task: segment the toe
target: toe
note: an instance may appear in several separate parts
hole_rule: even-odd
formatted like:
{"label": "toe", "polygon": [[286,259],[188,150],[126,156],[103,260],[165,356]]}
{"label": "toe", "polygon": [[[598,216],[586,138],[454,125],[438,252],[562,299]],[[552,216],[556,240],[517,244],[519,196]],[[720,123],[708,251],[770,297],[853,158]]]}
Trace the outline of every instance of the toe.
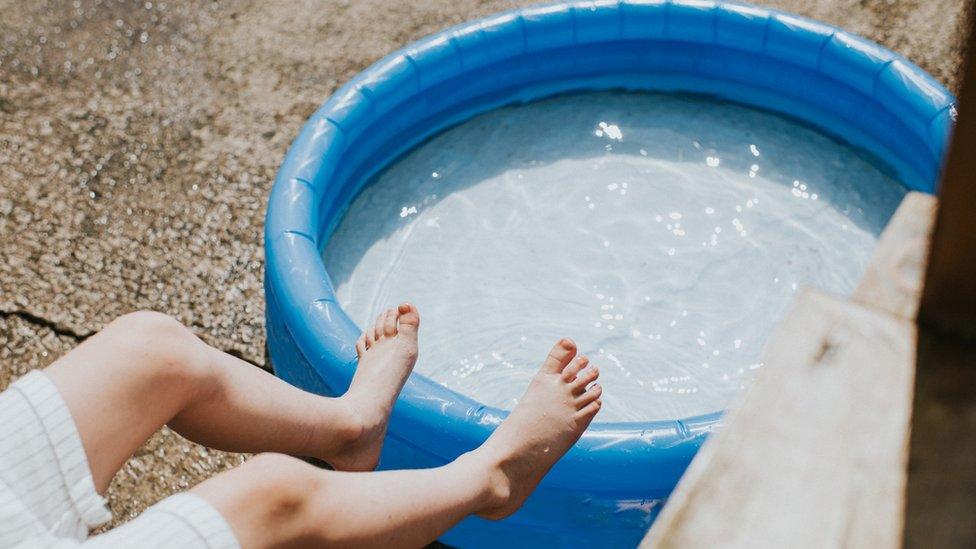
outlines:
{"label": "toe", "polygon": [[397,335],[397,323],[398,313],[396,309],[389,309],[384,316],[384,324],[383,328],[385,336],[389,337]]}
{"label": "toe", "polygon": [[365,341],[365,348],[368,350],[375,342],[375,332],[373,327],[368,327],[364,332],[363,337]]}
{"label": "toe", "polygon": [[357,356],[361,359],[365,353],[367,349],[366,335],[362,334],[356,342],[356,348]]}
{"label": "toe", "polygon": [[600,398],[602,394],[602,386],[595,384],[594,385],[581,394],[576,400],[577,409],[581,409]]}
{"label": "toe", "polygon": [[577,374],[585,368],[589,363],[588,358],[582,355],[578,355],[562,372],[563,378],[566,382],[571,382],[576,378]]}
{"label": "toe", "polygon": [[388,312],[388,310],[379,314],[373,327],[375,340],[379,340],[383,338],[384,334],[385,317]]}
{"label": "toe", "polygon": [[564,338],[553,346],[544,362],[542,369],[552,373],[560,373],[569,363],[576,354],[576,346],[574,342],[568,338]]}
{"label": "toe", "polygon": [[404,330],[411,333],[416,332],[419,327],[420,319],[419,313],[416,307],[409,303],[403,303],[398,306],[399,320],[398,318],[400,330]]}
{"label": "toe", "polygon": [[575,419],[579,422],[589,423],[600,409],[602,405],[602,401],[600,399],[596,399],[579,410],[575,414]]}
{"label": "toe", "polygon": [[574,395],[578,395],[585,391],[587,386],[599,377],[599,369],[595,366],[591,366],[579,374],[576,379],[571,385],[571,389]]}

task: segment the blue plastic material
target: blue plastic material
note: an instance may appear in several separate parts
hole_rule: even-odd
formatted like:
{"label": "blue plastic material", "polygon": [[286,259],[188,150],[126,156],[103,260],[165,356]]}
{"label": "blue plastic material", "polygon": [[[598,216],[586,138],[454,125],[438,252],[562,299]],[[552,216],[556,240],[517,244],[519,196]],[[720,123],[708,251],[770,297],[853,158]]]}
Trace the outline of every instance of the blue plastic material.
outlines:
{"label": "blue plastic material", "polygon": [[[787,114],[867,150],[886,161],[914,189],[933,193],[955,114],[952,96],[938,83],[902,57],[848,33],[814,21],[751,6],[703,0],[600,0],[531,7],[457,26],[396,51],[354,78],[312,116],[290,149],[273,187],[265,225],[268,348],[277,374],[297,386],[326,395],[339,395],[346,390],[356,366],[354,342],[360,331],[339,306],[319,252],[348,204],[372,175],[411,148],[445,128],[498,106],[580,90],[616,89],[702,93]],[[448,533],[443,541],[460,546],[635,546],[709,432],[716,428],[720,413],[705,416],[647,423],[595,424],[555,468],[520,512],[497,524],[470,517]],[[395,407],[380,467],[415,468],[441,465],[482,443],[507,413],[478,403],[417,374],[411,377]]]}

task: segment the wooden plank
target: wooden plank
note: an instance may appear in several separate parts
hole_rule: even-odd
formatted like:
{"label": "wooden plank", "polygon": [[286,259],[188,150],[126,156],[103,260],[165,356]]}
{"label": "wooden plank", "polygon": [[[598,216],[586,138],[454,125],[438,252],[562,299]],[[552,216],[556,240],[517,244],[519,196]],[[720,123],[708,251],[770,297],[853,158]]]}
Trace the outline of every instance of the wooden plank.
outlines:
{"label": "wooden plank", "polygon": [[951,334],[919,327],[917,376],[911,434],[905,536],[905,547],[976,547],[976,398],[976,342],[962,340]]}
{"label": "wooden plank", "polygon": [[904,543],[910,547],[976,547],[976,197],[976,55],[976,18],[971,17],[965,72],[959,104],[959,116],[940,189],[940,206],[934,231],[919,315],[919,342],[911,439]]}
{"label": "wooden plank", "polygon": [[976,202],[974,195],[976,188],[976,98],[976,41],[972,37],[976,20],[971,20],[966,68],[960,103],[960,113],[941,186],[941,204],[934,231],[919,316],[920,323],[917,374],[910,453],[910,469],[907,498],[907,516],[904,540],[907,546],[976,547]]}
{"label": "wooden plank", "polygon": [[920,313],[920,321],[969,338],[976,338],[976,153],[976,62],[976,17],[970,17],[966,63],[959,103],[959,115],[939,191],[941,204],[932,241]]}
{"label": "wooden plank", "polygon": [[922,290],[929,241],[934,224],[938,201],[934,196],[916,192],[907,194],[882,234],[873,256],[851,300],[906,319],[913,320],[917,317],[919,301]]}
{"label": "wooden plank", "polygon": [[[763,421],[777,423],[773,429],[754,424],[752,416],[773,409],[769,401],[782,397],[781,385],[804,394],[824,392],[813,386],[802,388],[806,378],[793,375],[792,371],[810,364],[811,349],[825,341],[823,332],[800,331],[808,306],[797,304],[786,323],[779,329],[767,351],[766,366],[737,405],[748,409],[740,414],[734,406],[721,433],[707,443],[687,473],[645,541],[645,546],[670,546],[724,544],[735,538],[743,545],[764,540],[773,544],[771,536],[762,533],[774,516],[757,518],[754,531],[747,531],[741,518],[724,512],[716,516],[699,515],[698,506],[741,507],[734,493],[727,494],[729,501],[714,501],[713,482],[735,483],[743,487],[741,497],[764,499],[770,486],[780,491],[775,497],[788,499],[791,495],[778,480],[766,476],[766,460],[769,456],[791,470],[792,478],[817,477],[819,464],[742,451],[738,444],[750,437],[762,438],[774,454],[787,447],[791,456],[796,446],[785,436],[803,436],[788,432],[800,429],[825,429],[818,409],[801,400],[786,399],[794,416],[786,416],[780,411]],[[928,241],[934,222],[937,200],[929,195],[909,192],[882,235],[874,255],[851,299],[859,304],[910,322],[917,312]],[[884,522],[883,539],[870,540],[883,545],[897,545],[903,500],[905,451],[911,393],[906,387],[911,384],[911,340],[894,351],[900,357],[889,369],[880,355],[864,362],[881,371],[881,378],[901,387],[886,394],[889,401],[880,408],[892,410],[895,425],[887,432],[891,440],[900,439],[901,444],[891,444],[894,461],[876,463],[878,473],[889,488],[876,493],[887,494],[887,513],[893,516]],[[836,432],[823,438],[850,437],[842,425],[858,423],[861,399],[854,393],[838,401],[854,403],[843,409],[852,417],[834,417]],[[827,490],[814,505],[840,513],[847,512],[846,492]],[[789,521],[784,531],[782,542],[795,531],[801,534],[788,539],[791,546],[801,542],[816,546],[823,539],[809,536],[806,529]],[[832,383],[843,383],[853,372],[833,367],[825,372],[835,377]],[[745,459],[756,477],[742,480],[737,459]],[[723,533],[706,542],[699,534],[703,524]],[[807,487],[792,483],[792,490],[809,498],[816,498]],[[806,518],[791,511],[794,520],[805,520],[820,514],[814,510]],[[823,457],[820,444],[808,455]],[[769,512],[790,509],[776,503]],[[868,433],[860,442],[875,444]],[[682,538],[674,532],[688,532],[687,540]],[[819,479],[810,481],[811,486],[822,486]],[[833,458],[826,466],[844,463]],[[876,390],[891,386],[883,382]],[[778,376],[770,372],[783,369]],[[805,466],[804,472],[792,471]],[[849,370],[860,368],[856,363]]]}
{"label": "wooden plank", "polygon": [[709,439],[697,455],[641,546],[666,548],[727,547],[828,547],[843,546],[896,547],[901,539],[907,439],[915,341],[914,325],[910,322],[808,289],[800,296],[763,353],[765,366],[729,413],[723,428]]}

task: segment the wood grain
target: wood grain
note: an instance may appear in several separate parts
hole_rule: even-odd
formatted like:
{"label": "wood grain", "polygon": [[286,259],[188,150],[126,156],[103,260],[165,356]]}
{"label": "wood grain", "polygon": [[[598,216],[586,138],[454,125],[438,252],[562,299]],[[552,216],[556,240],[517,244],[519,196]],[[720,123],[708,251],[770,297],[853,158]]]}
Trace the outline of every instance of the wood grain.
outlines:
{"label": "wood grain", "polygon": [[968,338],[976,338],[976,104],[976,37],[973,30],[976,26],[976,18],[970,17],[969,32],[963,81],[960,94],[958,120],[950,147],[939,192],[941,205],[932,240],[920,313],[920,321]]}
{"label": "wood grain", "polygon": [[775,333],[763,356],[765,365],[728,416],[724,428],[704,444],[641,546],[666,548],[725,547],[894,547],[901,540],[907,439],[916,333],[911,322],[808,289],[801,295]]}
{"label": "wood grain", "polygon": [[975,19],[971,17],[966,66],[961,95],[959,117],[940,190],[940,206],[934,231],[919,316],[919,342],[911,441],[904,541],[907,547],[976,547],[976,195],[976,58]]}
{"label": "wood grain", "polygon": [[880,238],[871,261],[865,271],[852,297],[852,301],[913,321],[917,316],[931,233],[934,225],[938,202],[934,196],[911,191],[906,196],[885,229]]}

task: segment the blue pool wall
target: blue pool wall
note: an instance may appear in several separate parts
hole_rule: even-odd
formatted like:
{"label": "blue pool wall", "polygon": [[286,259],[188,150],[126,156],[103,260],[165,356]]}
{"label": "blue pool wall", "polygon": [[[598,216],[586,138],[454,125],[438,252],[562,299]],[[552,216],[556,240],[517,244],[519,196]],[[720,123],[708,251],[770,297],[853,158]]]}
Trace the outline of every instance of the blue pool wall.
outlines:
{"label": "blue pool wall", "polygon": [[[459,25],[410,45],[378,61],[337,91],[307,122],[281,165],[270,198],[265,228],[267,333],[271,362],[277,374],[290,383],[319,394],[338,395],[346,391],[356,366],[354,343],[361,331],[340,307],[320,252],[348,205],[370,177],[411,148],[444,129],[493,108],[576,91],[613,89],[704,94],[788,115],[872,153],[893,168],[901,180],[915,190],[934,192],[955,114],[954,99],[939,83],[901,56],[844,31],[797,16],[743,4],[706,1],[613,1],[557,3],[517,10]],[[564,459],[560,461],[521,511],[498,524],[471,517],[449,532],[443,541],[461,546],[635,546],[709,432],[719,424],[720,412],[703,416],[665,421],[594,424]],[[422,375],[413,374],[394,409],[381,463],[383,469],[439,466],[480,445],[506,414],[448,389]]]}

